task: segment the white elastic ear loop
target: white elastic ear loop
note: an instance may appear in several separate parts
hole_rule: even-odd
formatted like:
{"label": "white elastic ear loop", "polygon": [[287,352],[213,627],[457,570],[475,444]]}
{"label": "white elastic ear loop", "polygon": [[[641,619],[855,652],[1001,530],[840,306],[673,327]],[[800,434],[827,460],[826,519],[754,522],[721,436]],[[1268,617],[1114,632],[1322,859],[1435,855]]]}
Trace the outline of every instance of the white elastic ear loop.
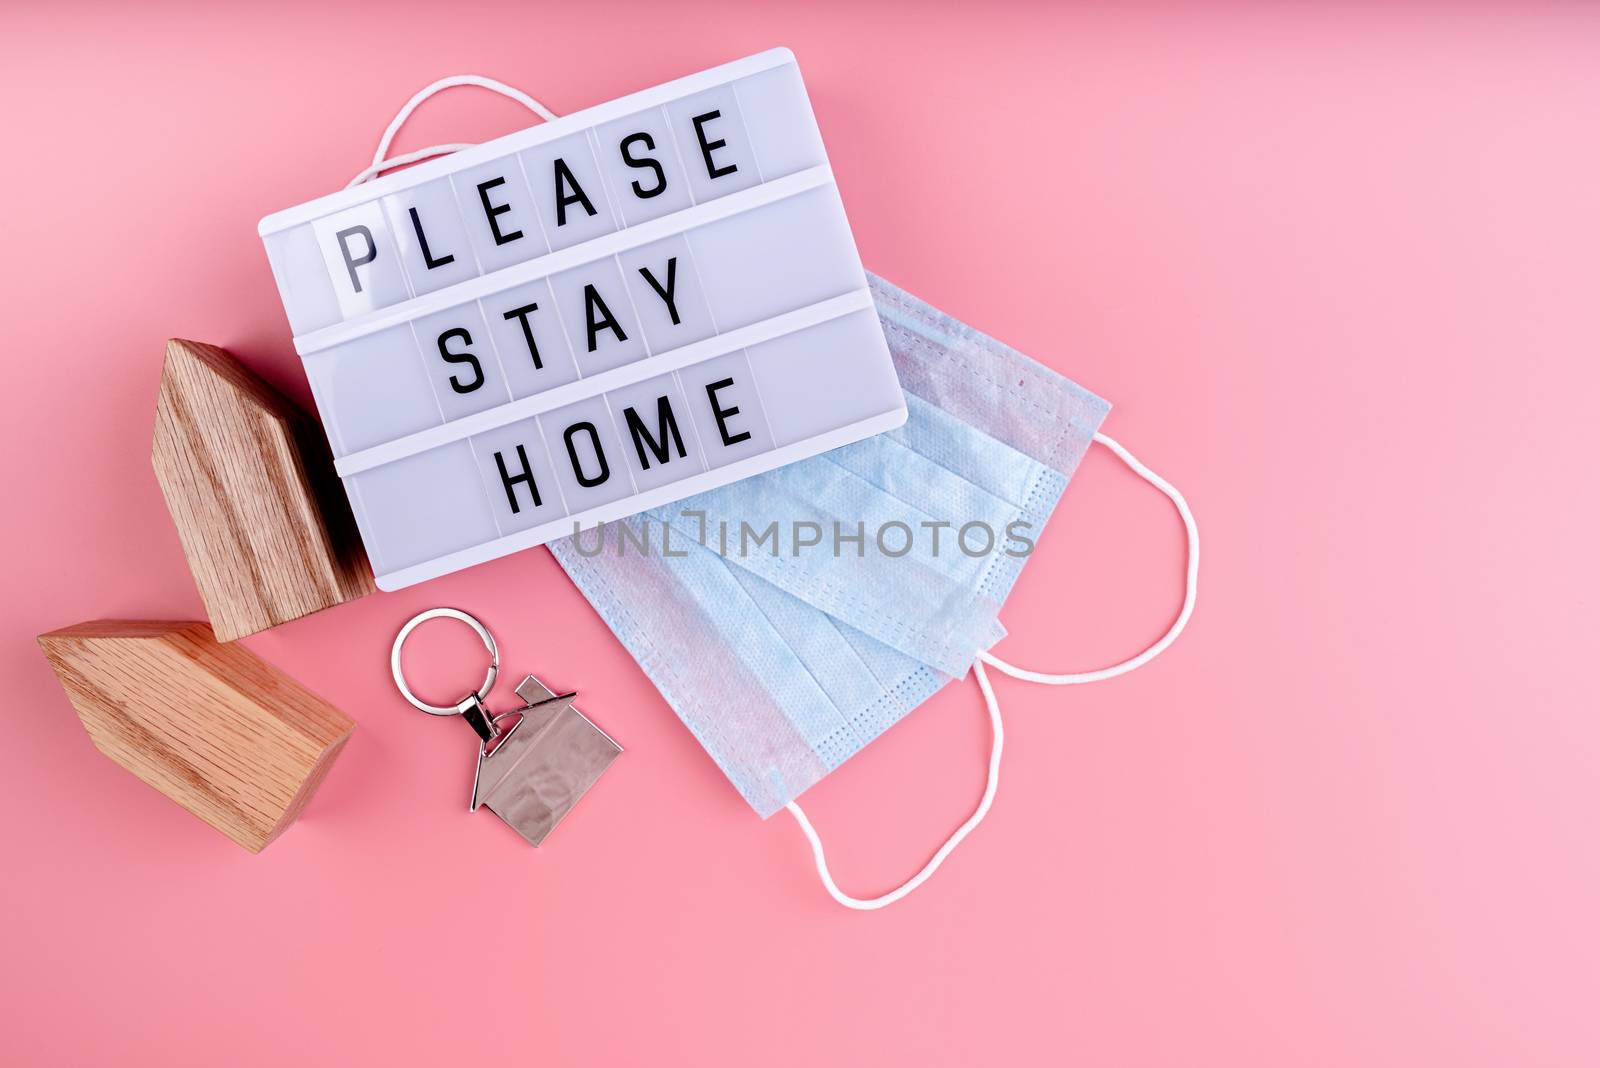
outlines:
{"label": "white elastic ear loop", "polygon": [[462,86],[480,87],[506,97],[522,105],[546,121],[554,121],[558,116],[533,97],[498,80],[478,75],[464,74],[442,78],[425,87],[410,98],[386,128],[373,155],[371,164],[348,183],[346,189],[361,184],[388,169],[472,147],[470,143],[445,144],[417,150],[391,158],[387,156],[394,138],[417,107],[433,96],[447,89]]}
{"label": "white elastic ear loop", "polygon": [[1015,666],[985,651],[978,653],[978,659],[1015,678],[1050,685],[1067,685],[1097,682],[1123,675],[1143,666],[1170,646],[1186,627],[1192,615],[1196,600],[1200,552],[1198,528],[1187,501],[1179,490],[1147,467],[1118,442],[1103,433],[1096,433],[1093,440],[1107,447],[1137,474],[1169,498],[1181,517],[1187,535],[1187,557],[1184,600],[1177,618],[1165,634],[1145,650],[1130,659],[1102,669],[1073,673],[1044,673]]}
{"label": "white elastic ear loop", "polygon": [[1172,500],[1184,524],[1187,536],[1187,564],[1184,602],[1176,621],[1157,642],[1133,658],[1107,668],[1082,673],[1046,674],[1017,667],[981,651],[972,667],[990,717],[993,737],[985,789],[977,807],[917,874],[895,889],[879,897],[864,899],[852,897],[839,889],[828,868],[821,839],[797,802],[790,801],[785,808],[794,818],[810,844],[819,876],[829,895],[839,904],[855,910],[876,910],[895,903],[922,885],[987,814],[997,792],[1004,735],[999,706],[984,667],[985,662],[1016,678],[1053,685],[1082,684],[1111,678],[1133,671],[1164,651],[1186,627],[1196,600],[1199,557],[1199,534],[1193,515],[1182,493],[1135,458],[1126,448],[1108,436],[1097,432],[1093,439],[1110,449],[1136,473]]}
{"label": "white elastic ear loop", "polygon": [[955,849],[985,818],[997,792],[1004,735],[999,706],[982,663],[974,662],[973,669],[989,714],[992,730],[992,741],[985,789],[977,807],[964,823],[952,834],[918,873],[894,890],[875,898],[861,899],[845,894],[834,881],[829,870],[820,838],[798,803],[791,801],[784,807],[794,818],[810,844],[819,876],[829,895],[838,903],[850,909],[869,911],[886,907],[902,899],[923,884]]}

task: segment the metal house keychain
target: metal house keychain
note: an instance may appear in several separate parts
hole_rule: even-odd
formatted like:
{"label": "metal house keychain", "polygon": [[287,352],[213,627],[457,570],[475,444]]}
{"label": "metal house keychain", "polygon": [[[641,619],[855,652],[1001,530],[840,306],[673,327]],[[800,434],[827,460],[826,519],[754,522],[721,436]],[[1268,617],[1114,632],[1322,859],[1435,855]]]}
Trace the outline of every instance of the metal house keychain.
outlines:
{"label": "metal house keychain", "polygon": [[[622,751],[621,747],[573,706],[574,692],[556,695],[530,674],[515,689],[524,706],[493,714],[483,704],[498,677],[499,659],[495,639],[478,619],[452,608],[435,608],[416,615],[403,626],[392,645],[391,666],[395,683],[406,700],[420,710],[436,716],[461,715],[481,740],[470,805],[472,812],[485,805],[535,847],[539,845]],[[482,685],[452,706],[436,706],[423,701],[410,690],[400,663],[405,641],[421,623],[438,618],[451,618],[469,625],[483,642],[492,659]]]}

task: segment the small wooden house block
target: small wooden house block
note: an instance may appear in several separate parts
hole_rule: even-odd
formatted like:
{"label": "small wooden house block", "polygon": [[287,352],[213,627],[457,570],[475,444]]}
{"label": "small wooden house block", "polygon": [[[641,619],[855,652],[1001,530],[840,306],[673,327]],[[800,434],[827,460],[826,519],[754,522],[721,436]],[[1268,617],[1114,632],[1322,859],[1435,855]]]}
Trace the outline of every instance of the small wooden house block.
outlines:
{"label": "small wooden house block", "polygon": [[227,642],[369,593],[375,586],[345,495],[339,489],[320,429],[291,403],[220,348],[177,339],[168,342],[156,415],[152,461],[217,639]]}
{"label": "small wooden house block", "polygon": [[293,820],[321,782],[355,725],[346,715],[240,646],[218,644],[205,623],[94,621],[40,635],[38,640],[97,749],[253,853],[261,850]]}

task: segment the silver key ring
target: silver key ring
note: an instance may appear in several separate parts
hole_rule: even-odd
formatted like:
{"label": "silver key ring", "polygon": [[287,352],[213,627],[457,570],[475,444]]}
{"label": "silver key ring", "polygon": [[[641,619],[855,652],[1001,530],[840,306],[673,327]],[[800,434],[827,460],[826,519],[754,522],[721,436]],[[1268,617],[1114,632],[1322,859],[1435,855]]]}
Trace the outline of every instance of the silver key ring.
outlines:
{"label": "silver key ring", "polygon": [[[494,638],[481,622],[467,613],[451,608],[441,608],[426,610],[415,616],[402,627],[394,642],[391,657],[391,668],[396,685],[405,699],[415,707],[432,715],[462,715],[471,704],[485,701],[497,678],[499,663],[498,651]],[[423,701],[412,692],[404,676],[401,664],[401,653],[405,641],[420,624],[436,618],[450,618],[465,623],[474,630],[483,642],[491,657],[491,662],[482,686],[453,706],[436,706]]]}

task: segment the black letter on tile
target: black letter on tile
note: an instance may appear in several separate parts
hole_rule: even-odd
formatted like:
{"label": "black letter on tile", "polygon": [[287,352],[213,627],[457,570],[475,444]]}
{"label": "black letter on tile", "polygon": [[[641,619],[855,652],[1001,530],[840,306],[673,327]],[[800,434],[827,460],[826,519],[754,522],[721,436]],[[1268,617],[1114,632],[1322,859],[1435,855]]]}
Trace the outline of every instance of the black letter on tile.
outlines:
{"label": "black letter on tile", "polygon": [[510,204],[492,204],[488,195],[489,190],[505,183],[505,177],[497,177],[477,184],[477,190],[488,224],[497,246],[506,244],[524,236],[520,229],[507,234],[502,233],[497,222],[497,216],[511,211]]}
{"label": "black letter on tile", "polygon": [[708,142],[705,126],[709,121],[720,117],[720,110],[714,110],[691,118],[709,178],[713,179],[737,172],[737,164],[730,164],[720,167],[715,164],[712,158],[712,151],[726,146],[727,142],[723,138]]}
{"label": "black letter on tile", "polygon": [[[609,468],[595,425],[590,422],[584,421],[569,426],[564,432],[563,437],[574,474],[580,486],[588,488],[603,484],[609,477]],[[599,474],[592,478],[585,476],[574,443],[574,434],[580,430],[587,432],[600,467]]]}
{"label": "black letter on tile", "polygon": [[[355,293],[362,293],[362,286],[355,267],[372,262],[377,253],[371,232],[366,226],[356,225],[337,232],[336,236]],[[358,234],[365,240],[367,246],[364,255],[353,258],[348,238]]]}
{"label": "black letter on tile", "polygon": [[707,384],[705,388],[724,446],[730,446],[749,439],[752,435],[746,430],[730,436],[727,427],[727,418],[739,414],[740,408],[736,406],[724,408],[719,405],[717,391],[734,385],[734,380],[730,377]]}
{"label": "black letter on tile", "polygon": [[664,287],[651,273],[647,267],[640,267],[639,272],[666,305],[673,325],[679,325],[681,321],[675,302],[675,289],[676,255],[667,261],[666,282]]}
{"label": "black letter on tile", "polygon": [[566,224],[566,207],[571,204],[581,204],[589,216],[594,216],[596,211],[563,159],[558,156],[554,161],[555,186],[557,195],[556,210],[558,227]]}
{"label": "black letter on tile", "polygon": [[648,470],[650,466],[645,447],[647,443],[657,463],[665,464],[671,461],[668,445],[669,438],[680,458],[686,458],[686,451],[668,396],[663,394],[657,400],[657,419],[658,423],[656,435],[652,436],[633,406],[624,408],[625,421],[637,453],[642,470]]}
{"label": "black letter on tile", "polygon": [[666,177],[660,163],[652,157],[635,158],[630,152],[630,147],[636,143],[642,143],[645,149],[654,151],[655,145],[652,137],[646,132],[638,132],[629,135],[622,140],[619,147],[622,158],[629,167],[638,168],[647,168],[653,172],[656,180],[653,188],[647,190],[637,181],[631,183],[631,187],[638,198],[645,199],[652,198],[664,192],[667,187]]}
{"label": "black letter on tile", "polygon": [[526,482],[532,497],[532,503],[535,508],[542,506],[542,500],[523,444],[518,443],[515,448],[521,467],[521,473],[515,476],[510,475],[500,451],[493,453],[512,514],[520,513],[520,507],[515,490],[517,484]]}
{"label": "black letter on tile", "polygon": [[534,365],[536,369],[542,369],[542,362],[529,318],[530,314],[538,308],[536,301],[504,313],[503,318],[507,321],[514,319],[519,321],[522,329],[524,338]]}
{"label": "black letter on tile", "polygon": [[613,331],[618,341],[627,341],[627,336],[611,313],[593,284],[585,284],[585,311],[587,323],[587,347],[589,352],[595,352],[597,347],[597,334],[600,329],[607,328]]}
{"label": "black letter on tile", "polygon": [[453,390],[461,394],[469,393],[481,387],[486,381],[479,361],[469,350],[454,354],[447,349],[447,340],[458,339],[466,346],[473,344],[470,333],[465,328],[452,328],[440,334],[437,339],[438,352],[445,361],[454,364],[469,364],[475,377],[469,384],[463,384],[453,374],[449,380]]}
{"label": "black letter on tile", "polygon": [[414,206],[408,210],[427,269],[433,269],[453,263],[455,258],[452,254],[447,254],[440,258],[436,259],[432,256],[429,245],[421,224],[418,212]]}

